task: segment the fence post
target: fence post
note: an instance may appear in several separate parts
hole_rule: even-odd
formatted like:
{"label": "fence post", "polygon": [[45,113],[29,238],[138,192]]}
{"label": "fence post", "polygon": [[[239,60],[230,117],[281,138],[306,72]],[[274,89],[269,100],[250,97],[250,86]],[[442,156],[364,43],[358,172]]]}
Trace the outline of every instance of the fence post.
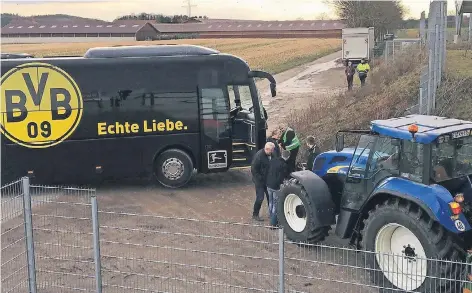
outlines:
{"label": "fence post", "polygon": [[468,34],[468,41],[472,43],[472,13],[469,13],[469,19]]}
{"label": "fence post", "polygon": [[101,264],[100,243],[99,234],[99,230],[98,209],[98,205],[97,201],[96,194],[92,194],[91,198],[92,210],[93,237],[94,259],[95,267],[96,293],[102,293],[102,287]]}
{"label": "fence post", "polygon": [[284,235],[284,230],[282,226],[279,230],[279,289],[278,293],[284,293],[285,291],[285,281],[284,276],[285,278],[284,267],[284,242],[285,244]]}
{"label": "fence post", "polygon": [[[422,114],[424,114],[423,107],[424,107],[423,104],[423,89],[421,86],[419,89],[419,109],[418,114],[424,115]],[[421,84],[421,80],[420,78],[420,82]]]}
{"label": "fence post", "polygon": [[428,73],[428,89],[427,104],[427,108],[426,115],[431,115],[433,96],[433,83],[434,81],[432,80],[434,75],[433,66],[433,53],[434,53],[432,49],[429,49],[429,54]]}
{"label": "fence post", "polygon": [[32,214],[32,210],[30,188],[30,177],[23,177],[22,179],[23,199],[24,217],[26,240],[27,251],[28,269],[28,273],[29,293],[36,293],[37,290],[36,283],[35,254],[34,249],[33,229]]}

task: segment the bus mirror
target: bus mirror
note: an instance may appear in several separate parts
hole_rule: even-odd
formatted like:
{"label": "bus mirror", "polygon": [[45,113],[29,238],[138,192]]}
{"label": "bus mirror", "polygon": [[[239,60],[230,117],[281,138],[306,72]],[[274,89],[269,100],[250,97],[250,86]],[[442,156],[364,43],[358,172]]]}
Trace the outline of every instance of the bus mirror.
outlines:
{"label": "bus mirror", "polygon": [[262,78],[266,79],[270,82],[270,86],[271,96],[274,97],[276,96],[276,81],[272,75],[266,72],[262,71],[249,71],[248,76],[251,78]]}
{"label": "bus mirror", "polygon": [[270,83],[270,89],[272,97],[275,97],[276,95],[276,83]]}
{"label": "bus mirror", "polygon": [[341,152],[344,148],[344,135],[342,134],[338,134],[337,136],[336,134],[336,139],[335,148],[337,152]]}

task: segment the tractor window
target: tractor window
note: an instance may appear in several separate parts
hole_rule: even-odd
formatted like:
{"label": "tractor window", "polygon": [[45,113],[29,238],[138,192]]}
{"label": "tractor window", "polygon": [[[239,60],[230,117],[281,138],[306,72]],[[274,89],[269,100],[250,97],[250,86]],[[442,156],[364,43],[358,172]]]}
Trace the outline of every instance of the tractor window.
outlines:
{"label": "tractor window", "polygon": [[472,137],[467,137],[465,138],[446,141],[433,147],[432,158],[432,177],[435,182],[440,182],[472,174]]}
{"label": "tractor window", "polygon": [[362,135],[359,141],[352,160],[348,175],[348,177],[360,178],[364,178],[367,164],[367,160],[369,156],[370,149],[373,148],[377,137],[369,135]]}
{"label": "tractor window", "polygon": [[397,175],[399,174],[399,141],[388,137],[379,137],[375,145],[374,153],[372,155],[369,159],[367,176],[369,178],[373,176],[382,171],[386,174]]}
{"label": "tractor window", "polygon": [[402,178],[403,176],[413,181],[422,183],[423,177],[423,170],[424,166],[423,156],[424,145],[406,140],[402,141],[403,145],[401,153],[400,169]]}

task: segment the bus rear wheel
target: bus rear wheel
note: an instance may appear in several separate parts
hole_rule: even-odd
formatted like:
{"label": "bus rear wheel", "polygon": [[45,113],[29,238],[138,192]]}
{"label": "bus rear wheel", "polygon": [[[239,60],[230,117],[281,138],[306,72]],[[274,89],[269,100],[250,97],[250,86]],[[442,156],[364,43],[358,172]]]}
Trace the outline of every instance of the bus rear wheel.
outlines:
{"label": "bus rear wheel", "polygon": [[178,188],[183,186],[188,183],[188,182],[192,176],[193,170],[194,169],[193,162],[190,156],[185,152],[181,150],[177,149],[171,149],[165,151],[158,156],[155,161],[154,168],[154,172],[157,179],[159,183],[166,187],[171,188]]}

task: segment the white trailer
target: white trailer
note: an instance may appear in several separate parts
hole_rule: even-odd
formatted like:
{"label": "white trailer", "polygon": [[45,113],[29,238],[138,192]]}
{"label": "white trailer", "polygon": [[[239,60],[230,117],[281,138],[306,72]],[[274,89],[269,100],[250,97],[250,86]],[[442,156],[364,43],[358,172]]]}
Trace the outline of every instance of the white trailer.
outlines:
{"label": "white trailer", "polygon": [[362,58],[365,58],[368,62],[373,56],[373,48],[375,44],[374,33],[374,28],[372,27],[366,28],[361,27],[357,28],[344,28],[342,31],[342,57],[343,61],[348,59],[354,63],[359,63]]}

